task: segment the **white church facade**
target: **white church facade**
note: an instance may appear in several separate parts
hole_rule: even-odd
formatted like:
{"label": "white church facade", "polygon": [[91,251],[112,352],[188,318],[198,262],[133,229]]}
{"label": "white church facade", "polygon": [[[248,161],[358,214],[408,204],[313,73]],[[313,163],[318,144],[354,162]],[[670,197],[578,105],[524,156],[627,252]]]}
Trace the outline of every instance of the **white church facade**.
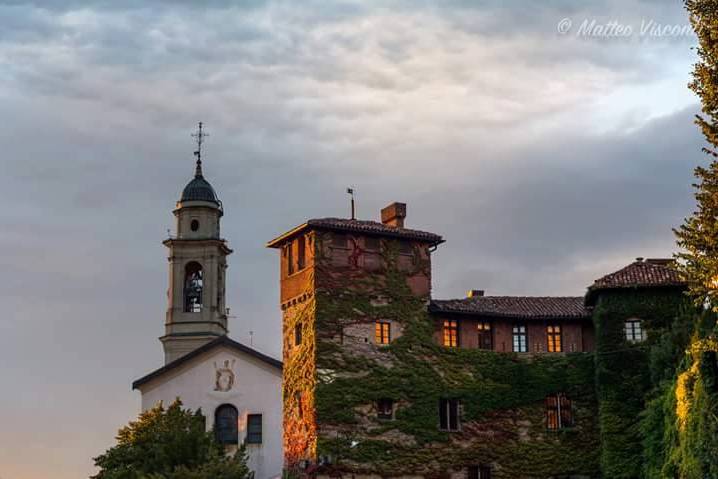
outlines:
{"label": "white church facade", "polygon": [[[220,234],[220,220],[223,215],[223,207],[211,185],[203,176],[199,149],[195,176],[185,188],[174,212],[176,220],[175,235],[163,242],[169,251],[169,270],[168,308],[165,323],[165,333],[160,339],[164,349],[165,365],[133,382],[133,388],[141,392],[143,411],[151,408],[161,401],[167,405],[179,397],[187,409],[200,409],[207,419],[207,428],[231,451],[245,443],[248,456],[248,464],[257,479],[281,478],[283,463],[282,436],[282,362],[228,337],[228,317],[225,302],[225,284],[226,258],[232,251]],[[197,141],[201,148],[201,123]]]}

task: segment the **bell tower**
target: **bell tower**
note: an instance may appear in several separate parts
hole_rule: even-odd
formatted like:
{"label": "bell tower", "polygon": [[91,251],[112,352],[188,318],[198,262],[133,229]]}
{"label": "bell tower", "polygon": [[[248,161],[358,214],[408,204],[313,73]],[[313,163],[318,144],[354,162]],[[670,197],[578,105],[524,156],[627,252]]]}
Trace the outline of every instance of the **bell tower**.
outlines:
{"label": "bell tower", "polygon": [[228,333],[225,294],[225,276],[227,265],[226,258],[232,251],[220,234],[220,220],[223,215],[222,205],[210,183],[202,175],[201,146],[206,135],[200,121],[198,132],[193,135],[197,141],[195,177],[186,185],[173,212],[175,216],[175,234],[162,243],[168,248],[169,273],[168,306],[165,324],[165,335],[161,337],[165,355],[165,365],[213,340]]}

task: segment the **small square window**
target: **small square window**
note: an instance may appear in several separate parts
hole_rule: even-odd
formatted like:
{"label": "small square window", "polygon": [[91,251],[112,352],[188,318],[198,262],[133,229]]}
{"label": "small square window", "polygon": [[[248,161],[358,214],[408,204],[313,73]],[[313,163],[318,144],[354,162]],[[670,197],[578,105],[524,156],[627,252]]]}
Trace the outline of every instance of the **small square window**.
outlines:
{"label": "small square window", "polygon": [[546,397],[546,407],[547,429],[552,430],[558,430],[575,426],[573,417],[572,404],[566,395],[562,393],[558,393]]}
{"label": "small square window", "polygon": [[439,426],[440,430],[449,431],[459,431],[459,399],[454,399],[442,398],[439,402]]}
{"label": "small square window", "polygon": [[377,401],[377,417],[380,419],[389,419],[387,420],[393,419],[393,415],[394,403],[392,399],[382,398]]}
{"label": "small square window", "polygon": [[637,319],[630,319],[625,322],[625,337],[628,342],[636,343],[641,342],[645,340],[645,334],[643,329],[641,320]]}
{"label": "small square window", "polygon": [[377,321],[375,327],[375,340],[376,344],[385,345],[390,343],[391,339],[390,323],[388,322]]}
{"label": "small square window", "polygon": [[333,234],[331,239],[331,243],[332,247],[339,248],[348,248],[348,236],[344,234]]}
{"label": "small square window", "polygon": [[412,254],[413,252],[413,247],[412,243],[405,241],[401,241],[399,244],[399,250],[401,254]]}
{"label": "small square window", "polygon": [[491,479],[491,470],[490,466],[486,465],[474,465],[468,467],[467,475],[467,479]]}
{"label": "small square window", "polygon": [[379,251],[380,249],[380,238],[368,237],[364,239],[364,245],[366,250],[371,251]]}

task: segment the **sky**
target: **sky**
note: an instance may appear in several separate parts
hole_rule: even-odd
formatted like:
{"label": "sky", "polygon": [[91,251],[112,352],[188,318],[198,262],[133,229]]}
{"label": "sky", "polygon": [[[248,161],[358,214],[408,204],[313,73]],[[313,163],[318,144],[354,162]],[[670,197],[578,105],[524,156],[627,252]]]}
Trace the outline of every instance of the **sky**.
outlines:
{"label": "sky", "polygon": [[672,231],[693,209],[692,168],[706,162],[693,118],[700,108],[687,86],[696,51],[681,1],[412,1],[278,2],[102,1],[57,0],[49,2],[0,1],[0,172],[0,270],[5,278],[0,293],[0,479],[77,479],[93,474],[92,459],[113,444],[115,432],[139,413],[139,397],[130,382],[162,365],[161,336],[166,306],[167,254],[161,242],[173,226],[172,209],[193,173],[192,132],[202,120],[210,136],[203,147],[204,172],[225,205],[222,233],[235,251],[229,258],[227,294],[232,313],[230,335],[262,351],[281,357],[277,252],[263,246],[272,238],[311,217],[349,216],[348,185],[355,188],[359,218],[378,220],[380,208],[396,200],[408,203],[407,226],[442,234],[447,241],[434,253],[433,295],[437,298],[462,297],[468,289],[482,289],[491,295],[582,295],[593,280],[641,257],[666,257],[676,250]]}

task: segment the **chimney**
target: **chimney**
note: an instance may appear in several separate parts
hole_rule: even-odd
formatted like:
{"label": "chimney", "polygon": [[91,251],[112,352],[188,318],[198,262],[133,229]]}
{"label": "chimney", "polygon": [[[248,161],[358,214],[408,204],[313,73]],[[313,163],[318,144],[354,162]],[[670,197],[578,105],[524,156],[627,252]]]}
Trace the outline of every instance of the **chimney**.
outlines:
{"label": "chimney", "polygon": [[383,224],[391,227],[402,228],[404,227],[404,221],[406,217],[406,204],[404,203],[394,202],[381,210],[381,219]]}
{"label": "chimney", "polygon": [[467,292],[467,298],[482,297],[484,296],[484,290],[478,290],[472,289]]}

